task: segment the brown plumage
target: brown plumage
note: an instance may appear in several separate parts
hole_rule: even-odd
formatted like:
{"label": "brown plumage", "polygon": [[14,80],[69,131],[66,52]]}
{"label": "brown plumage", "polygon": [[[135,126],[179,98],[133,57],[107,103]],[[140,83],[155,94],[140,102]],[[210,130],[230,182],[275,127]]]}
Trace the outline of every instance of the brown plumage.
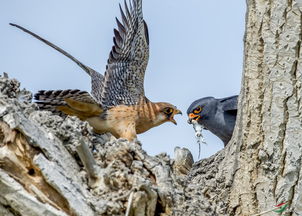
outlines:
{"label": "brown plumage", "polygon": [[114,45],[110,53],[104,76],[79,61],[67,52],[48,41],[22,27],[15,24],[11,24],[40,40],[65,55],[77,64],[91,76],[92,88],[91,95],[85,91],[75,90],[68,90],[40,91],[34,96],[40,109],[45,109],[59,114],[76,116],[82,120],[88,121],[97,133],[111,132],[117,138],[125,138],[129,140],[136,138],[136,134],[142,133],[161,124],[169,121],[175,124],[174,115],[182,113],[173,105],[163,102],[154,103],[148,100],[144,93],[144,78],[149,56],[149,38],[147,25],[143,18],[142,7],[142,0],[129,0],[129,5],[125,2],[124,11],[120,5],[121,17],[121,22],[117,19],[117,29],[114,29]]}
{"label": "brown plumage", "polygon": [[119,105],[112,108],[104,112],[99,116],[86,119],[94,129],[98,133],[111,132],[116,138],[125,138],[131,141],[136,138],[136,134],[139,134],[168,121],[170,121],[176,124],[174,117],[175,114],[180,114],[181,112],[174,106],[170,104],[162,102],[154,103],[144,98],[139,104],[130,106],[126,105]]}

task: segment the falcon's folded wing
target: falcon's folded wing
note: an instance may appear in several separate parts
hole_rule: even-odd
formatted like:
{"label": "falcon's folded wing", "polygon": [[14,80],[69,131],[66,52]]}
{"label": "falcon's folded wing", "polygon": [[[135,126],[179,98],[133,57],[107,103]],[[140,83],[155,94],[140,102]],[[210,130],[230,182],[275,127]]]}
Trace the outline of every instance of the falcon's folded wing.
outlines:
{"label": "falcon's folded wing", "polygon": [[237,113],[238,97],[238,95],[234,96],[233,96],[225,98],[219,100],[222,105],[222,109],[226,112],[228,112],[236,115]]}

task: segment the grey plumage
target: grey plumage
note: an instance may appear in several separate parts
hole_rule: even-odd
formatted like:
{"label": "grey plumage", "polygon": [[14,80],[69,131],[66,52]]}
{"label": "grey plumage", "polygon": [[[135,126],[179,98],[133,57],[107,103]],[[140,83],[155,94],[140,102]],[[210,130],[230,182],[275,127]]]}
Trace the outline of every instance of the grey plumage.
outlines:
{"label": "grey plumage", "polygon": [[237,110],[238,96],[226,97],[228,98],[217,99],[213,97],[207,97],[199,99],[193,102],[189,107],[187,111],[189,118],[189,124],[193,120],[197,120],[199,124],[205,127],[205,129],[209,130],[223,141],[225,146],[228,143],[232,136],[236,120]]}

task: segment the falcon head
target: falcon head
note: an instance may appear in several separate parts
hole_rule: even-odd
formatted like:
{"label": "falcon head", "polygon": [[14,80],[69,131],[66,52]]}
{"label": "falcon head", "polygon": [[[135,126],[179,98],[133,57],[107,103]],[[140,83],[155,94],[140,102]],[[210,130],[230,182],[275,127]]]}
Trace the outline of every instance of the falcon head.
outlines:
{"label": "falcon head", "polygon": [[162,122],[160,123],[163,123],[169,121],[177,125],[177,123],[174,118],[174,115],[178,114],[182,114],[182,112],[176,108],[177,107],[173,105],[168,103],[162,102],[159,103],[156,103],[158,111],[157,120]]}
{"label": "falcon head", "polygon": [[202,125],[204,120],[209,119],[215,115],[217,107],[217,101],[215,98],[211,97],[207,97],[200,99],[193,102],[189,107],[187,111],[187,114],[189,118],[188,121],[189,124],[192,124],[192,120],[194,120],[198,122],[198,123]]}

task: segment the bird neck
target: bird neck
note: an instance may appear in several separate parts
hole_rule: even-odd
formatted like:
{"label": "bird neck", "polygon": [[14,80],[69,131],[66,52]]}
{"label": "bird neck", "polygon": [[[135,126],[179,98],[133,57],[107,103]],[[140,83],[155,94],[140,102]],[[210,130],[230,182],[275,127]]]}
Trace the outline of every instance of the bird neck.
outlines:
{"label": "bird neck", "polygon": [[136,128],[137,134],[142,133],[165,122],[167,121],[167,120],[164,115],[160,112],[161,108],[160,103],[154,103],[147,99],[143,101],[138,105],[137,106],[137,113]]}
{"label": "bird neck", "polygon": [[156,119],[156,116],[159,111],[160,107],[155,103],[151,102],[148,98],[144,97],[139,101],[139,102],[137,106],[137,110],[139,119],[146,121],[152,122],[153,121]]}

